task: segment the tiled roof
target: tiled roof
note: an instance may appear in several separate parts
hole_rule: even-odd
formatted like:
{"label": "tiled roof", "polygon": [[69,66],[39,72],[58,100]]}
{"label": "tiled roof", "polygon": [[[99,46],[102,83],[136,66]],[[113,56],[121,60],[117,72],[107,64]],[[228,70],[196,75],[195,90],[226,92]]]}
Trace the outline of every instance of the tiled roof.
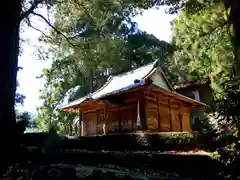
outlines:
{"label": "tiled roof", "polygon": [[140,83],[135,83],[135,80],[143,80],[147,78],[151,73],[154,69],[154,63],[151,63],[151,64],[144,66],[143,66],[139,68],[125,73],[110,77],[107,83],[101,88],[91,95],[94,100],[110,94],[115,94],[115,93],[130,89],[134,87],[139,85],[143,85],[145,83],[142,81],[138,82]]}
{"label": "tiled roof", "polygon": [[[71,102],[68,104],[60,106],[58,107],[61,109],[69,108],[77,106],[89,97],[93,99],[99,99],[106,96],[131,89],[135,87],[143,85],[145,83],[145,79],[149,77],[156,69],[155,64],[156,66],[157,61],[155,61],[155,62],[138,68],[134,70],[114,76],[111,76],[105,84],[105,85],[98,90],[93,93],[81,98]],[[135,84],[135,80],[139,80],[139,82]]]}

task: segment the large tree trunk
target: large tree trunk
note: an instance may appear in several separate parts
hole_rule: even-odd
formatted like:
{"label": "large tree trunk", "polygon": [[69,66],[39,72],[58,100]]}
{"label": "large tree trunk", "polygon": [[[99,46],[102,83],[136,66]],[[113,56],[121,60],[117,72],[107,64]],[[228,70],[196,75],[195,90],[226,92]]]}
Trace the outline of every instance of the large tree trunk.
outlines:
{"label": "large tree trunk", "polygon": [[[6,165],[14,160],[11,153],[15,152],[17,155],[16,149],[14,149],[16,141],[15,136],[15,131],[16,125],[14,105],[15,103],[16,79],[19,47],[19,24],[21,9],[21,0],[8,0],[4,2],[3,6],[5,10],[0,11],[1,16],[0,41],[0,98],[1,102],[0,107],[0,132],[1,144],[0,151],[1,165]],[[3,170],[2,166],[0,170]]]}
{"label": "large tree trunk", "polygon": [[91,69],[89,69],[89,74],[88,78],[89,84],[89,93],[93,93],[94,89],[93,84],[93,70]]}

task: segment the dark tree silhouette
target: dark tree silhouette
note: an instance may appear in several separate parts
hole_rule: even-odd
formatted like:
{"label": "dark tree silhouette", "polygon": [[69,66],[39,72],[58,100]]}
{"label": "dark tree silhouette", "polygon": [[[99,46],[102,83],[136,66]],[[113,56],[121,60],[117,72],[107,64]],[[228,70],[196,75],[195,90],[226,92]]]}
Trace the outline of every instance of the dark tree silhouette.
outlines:
{"label": "dark tree silhouette", "polygon": [[[4,2],[4,7],[9,11],[1,12],[1,16],[3,19],[1,23],[0,34],[0,69],[1,67],[0,74],[0,84],[1,82],[0,95],[1,102],[0,109],[0,126],[1,148],[1,165],[8,164],[11,160],[9,154],[13,152],[13,147],[15,143],[14,135],[15,131],[15,108],[14,110],[15,102],[16,84],[17,66],[19,47],[19,29],[21,8],[22,8],[20,0],[9,0]],[[2,167],[1,170],[5,170]]]}
{"label": "dark tree silhouette", "polygon": [[[25,1],[19,0],[8,0],[4,2],[4,7],[7,11],[1,11],[1,17],[3,17],[1,24],[0,33],[0,69],[0,81],[1,85],[0,90],[0,97],[1,101],[0,110],[0,132],[1,142],[0,155],[1,161],[0,163],[1,167],[6,167],[9,163],[14,162],[15,157],[11,155],[16,154],[14,147],[18,144],[17,140],[18,130],[18,126],[16,126],[15,103],[15,97],[17,98],[16,100],[21,103],[23,97],[18,93],[16,97],[16,90],[17,82],[16,80],[18,68],[19,42],[19,38],[20,22],[30,14],[36,8],[39,3],[43,2],[43,0],[37,0],[33,1],[32,5],[27,11],[23,12],[22,9],[22,3]],[[0,173],[3,172],[6,168],[1,168]]]}

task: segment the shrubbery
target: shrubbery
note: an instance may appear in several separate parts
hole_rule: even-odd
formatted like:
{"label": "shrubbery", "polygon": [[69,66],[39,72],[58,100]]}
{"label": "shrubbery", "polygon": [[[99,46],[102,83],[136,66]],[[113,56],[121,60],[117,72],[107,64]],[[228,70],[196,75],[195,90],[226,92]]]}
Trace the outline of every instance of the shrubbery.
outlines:
{"label": "shrubbery", "polygon": [[[133,133],[105,135],[101,136],[81,137],[71,139],[65,138],[61,138],[60,141],[59,146],[66,149],[76,149],[99,150],[119,150],[117,151],[126,150],[155,150],[159,151],[178,150],[187,150],[195,148],[197,145],[197,139],[198,135],[196,132],[192,133],[187,132],[171,133],[154,133],[144,132],[142,133]],[[25,146],[40,146],[50,137],[45,133],[26,133],[24,142]]]}

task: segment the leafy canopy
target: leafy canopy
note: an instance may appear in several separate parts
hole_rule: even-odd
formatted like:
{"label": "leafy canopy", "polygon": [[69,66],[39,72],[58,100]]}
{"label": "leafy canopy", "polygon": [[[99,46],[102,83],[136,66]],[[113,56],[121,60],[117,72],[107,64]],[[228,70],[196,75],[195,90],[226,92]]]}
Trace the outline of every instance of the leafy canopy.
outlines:
{"label": "leafy canopy", "polygon": [[50,126],[54,126],[61,132],[71,134],[73,122],[77,114],[65,113],[56,109],[59,105],[83,96],[95,90],[100,87],[106,82],[107,78],[111,75],[129,70],[153,61],[159,59],[163,60],[172,47],[167,42],[160,41],[153,36],[138,30],[135,23],[131,21],[131,17],[136,14],[136,10],[131,2],[126,1],[100,0],[93,0],[89,1],[68,1],[57,5],[54,14],[54,26],[62,31],[65,36],[60,35],[52,30],[50,37],[42,37],[41,40],[51,45],[50,50],[54,58],[51,67],[44,70],[42,77],[46,79],[45,88],[43,89],[40,97],[43,101],[43,106],[39,108],[38,124],[45,130]]}
{"label": "leafy canopy", "polygon": [[196,81],[204,79],[210,79],[212,87],[215,91],[217,97],[220,97],[218,93],[223,93],[225,89],[225,82],[232,77],[232,69],[234,65],[234,53],[230,38],[227,33],[228,28],[224,19],[224,6],[220,3],[213,3],[212,5],[192,15],[190,15],[184,11],[181,12],[177,20],[173,21],[173,42],[177,48],[169,60],[168,64],[167,64],[171,72],[173,72],[172,77],[178,85],[179,84],[187,80]]}

